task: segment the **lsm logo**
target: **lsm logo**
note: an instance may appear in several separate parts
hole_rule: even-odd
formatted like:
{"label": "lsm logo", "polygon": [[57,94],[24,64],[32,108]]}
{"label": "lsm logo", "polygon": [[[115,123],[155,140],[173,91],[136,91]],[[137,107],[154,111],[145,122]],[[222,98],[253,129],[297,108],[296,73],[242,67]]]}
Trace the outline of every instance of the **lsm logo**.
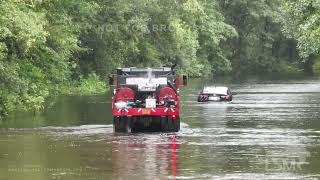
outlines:
{"label": "lsm logo", "polygon": [[297,157],[266,157],[258,156],[257,158],[259,162],[259,164],[263,164],[266,171],[282,171],[280,172],[287,171],[300,171],[302,170],[302,166],[310,163],[306,162],[306,158],[304,158],[309,156]]}

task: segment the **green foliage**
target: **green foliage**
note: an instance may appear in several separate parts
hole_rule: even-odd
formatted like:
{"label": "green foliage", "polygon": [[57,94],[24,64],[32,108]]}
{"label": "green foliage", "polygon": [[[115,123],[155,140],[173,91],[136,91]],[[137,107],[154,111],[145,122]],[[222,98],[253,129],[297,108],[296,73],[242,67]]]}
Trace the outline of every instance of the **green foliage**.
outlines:
{"label": "green foliage", "polygon": [[237,38],[230,39],[225,45],[225,49],[229,49],[229,52],[224,52],[231,61],[229,63],[225,63],[219,66],[227,67],[231,66],[232,71],[237,74],[241,73],[252,74],[270,73],[280,71],[283,64],[291,63],[300,60],[295,51],[295,44],[285,40],[285,37],[282,35],[280,22],[278,23],[277,18],[280,12],[280,8],[281,0],[272,0],[268,1],[260,0],[253,1],[249,0],[240,0],[234,1],[220,0],[220,5],[226,18],[226,22],[232,25],[236,30],[238,34]]}
{"label": "green foliage", "polygon": [[315,63],[313,65],[313,72],[319,75],[320,75],[320,57],[316,57],[318,58],[315,58]]}
{"label": "green foliage", "polygon": [[66,86],[63,91],[63,94],[70,95],[95,95],[104,94],[107,90],[108,89],[104,81],[101,81],[99,77],[95,73],[88,75],[88,78],[84,78],[83,76],[78,77],[81,79],[79,81],[73,82],[70,86]]}
{"label": "green foliage", "polygon": [[[211,66],[208,61],[213,61],[214,54],[220,54],[215,59],[229,62],[222,52],[220,43],[226,41],[229,37],[237,35],[235,31],[231,26],[224,23],[224,17],[218,11],[218,6],[215,1],[181,0],[176,2],[167,0],[163,1],[158,0],[148,1],[144,0],[132,1],[96,1],[101,7],[97,21],[97,28],[91,30],[82,38],[82,43],[91,50],[84,54],[80,59],[78,74],[89,73],[94,70],[101,75],[108,75],[113,68],[121,66],[159,66],[177,63],[182,70],[192,76],[197,76],[206,72],[211,72]],[[204,64],[209,65],[205,68]]]}
{"label": "green foliage", "polygon": [[[79,41],[78,39],[80,34],[79,27],[85,26],[71,19],[68,10],[77,9],[73,7],[81,7],[81,4],[69,1],[61,1],[51,0],[35,3],[32,1],[22,0],[19,2],[7,0],[0,4],[0,80],[0,93],[1,97],[0,108],[3,113],[17,109],[22,110],[41,110],[46,99],[50,96],[55,95],[60,93],[60,87],[69,81],[72,73],[72,62],[71,58],[75,52],[79,52],[83,49],[78,45]],[[84,18],[86,14],[80,11]],[[68,2],[70,6],[63,6]],[[82,16],[77,17],[82,19]]]}
{"label": "green foliage", "polygon": [[305,59],[309,58],[312,55],[319,55],[320,45],[320,0],[285,0],[281,7],[281,15],[279,19],[283,26],[283,30],[287,37],[295,39],[298,43],[298,47],[301,57]]}
{"label": "green foliage", "polygon": [[300,74],[301,76],[301,73],[303,70],[299,68],[298,67],[296,64],[289,63],[287,62],[281,62],[278,67],[277,70],[278,71],[275,71],[276,74],[288,76],[293,75],[298,75]]}
{"label": "green foliage", "polygon": [[12,110],[16,108],[23,109],[41,109],[43,101],[49,94],[45,75],[41,66],[38,62],[40,56],[37,53],[39,46],[45,43],[48,34],[44,27],[48,26],[43,13],[39,12],[34,12],[23,4],[16,3],[11,1],[6,1],[0,4],[0,49],[1,53],[0,58],[0,66],[1,70],[0,75],[0,92],[2,99],[2,109],[8,110]]}

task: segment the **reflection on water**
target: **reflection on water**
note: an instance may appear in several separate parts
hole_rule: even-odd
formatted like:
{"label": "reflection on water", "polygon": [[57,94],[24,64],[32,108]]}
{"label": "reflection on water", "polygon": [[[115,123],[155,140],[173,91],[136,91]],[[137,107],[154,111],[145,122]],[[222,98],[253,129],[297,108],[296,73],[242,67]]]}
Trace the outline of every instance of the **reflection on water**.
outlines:
{"label": "reflection on water", "polygon": [[176,179],[320,179],[320,150],[319,146],[320,136],[320,92],[320,81],[316,80],[282,81],[265,81],[265,82],[229,84],[232,90],[238,93],[232,103],[211,103],[205,104],[196,102],[196,96],[203,83],[196,79],[183,92],[182,127],[180,133],[170,134],[162,133],[114,134],[111,122],[111,117],[109,97],[62,97],[55,106],[48,110],[43,114],[35,116],[23,115],[15,115],[11,121],[3,122],[0,137],[0,179],[24,179],[29,180],[48,179]]}
{"label": "reflection on water", "polygon": [[[174,135],[169,136],[155,135],[150,135],[153,137],[136,137],[138,136],[130,137],[117,137],[113,139],[112,144],[112,165],[115,172],[113,175],[113,178],[118,179],[122,178],[127,179],[152,179],[156,177],[161,179],[165,179],[169,176],[170,177],[177,177],[177,153],[179,149],[179,144],[177,144],[176,136]],[[130,140],[128,143],[128,138]]]}
{"label": "reflection on water", "polygon": [[156,177],[163,179],[169,178],[174,180],[178,173],[179,158],[178,157],[180,142],[176,134],[134,134],[130,135],[126,134],[113,134],[111,125],[88,125],[78,127],[51,127],[32,129],[12,129],[7,132],[6,139],[3,135],[0,141],[1,152],[0,179],[4,178],[19,179],[58,179],[63,178],[68,179],[76,177],[78,179],[108,179],[111,177],[114,179],[153,179]]}

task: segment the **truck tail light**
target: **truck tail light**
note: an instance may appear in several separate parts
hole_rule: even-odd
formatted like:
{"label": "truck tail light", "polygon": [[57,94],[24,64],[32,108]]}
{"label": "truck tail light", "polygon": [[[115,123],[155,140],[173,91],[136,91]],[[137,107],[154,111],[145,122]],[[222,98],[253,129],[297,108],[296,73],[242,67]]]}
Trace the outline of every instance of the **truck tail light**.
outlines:
{"label": "truck tail light", "polygon": [[172,115],[172,120],[176,121],[175,120],[177,119],[176,115]]}

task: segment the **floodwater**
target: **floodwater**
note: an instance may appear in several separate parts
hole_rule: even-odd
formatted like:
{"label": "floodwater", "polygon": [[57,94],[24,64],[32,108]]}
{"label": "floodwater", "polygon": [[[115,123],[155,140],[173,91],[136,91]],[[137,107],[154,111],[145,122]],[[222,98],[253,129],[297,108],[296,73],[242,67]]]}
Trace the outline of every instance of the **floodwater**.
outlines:
{"label": "floodwater", "polygon": [[146,179],[320,179],[320,80],[314,79],[300,80],[255,80],[240,82],[223,82],[217,83],[227,85],[237,94],[232,103],[214,103],[202,104],[196,102],[196,96],[203,84],[214,84],[204,80],[191,80],[190,85],[182,91],[182,127],[180,133],[155,133],[117,134],[113,133],[110,105],[110,95],[94,97],[61,97],[42,114],[15,114],[5,121],[0,122],[0,180],[43,180],[52,179],[63,180]]}

